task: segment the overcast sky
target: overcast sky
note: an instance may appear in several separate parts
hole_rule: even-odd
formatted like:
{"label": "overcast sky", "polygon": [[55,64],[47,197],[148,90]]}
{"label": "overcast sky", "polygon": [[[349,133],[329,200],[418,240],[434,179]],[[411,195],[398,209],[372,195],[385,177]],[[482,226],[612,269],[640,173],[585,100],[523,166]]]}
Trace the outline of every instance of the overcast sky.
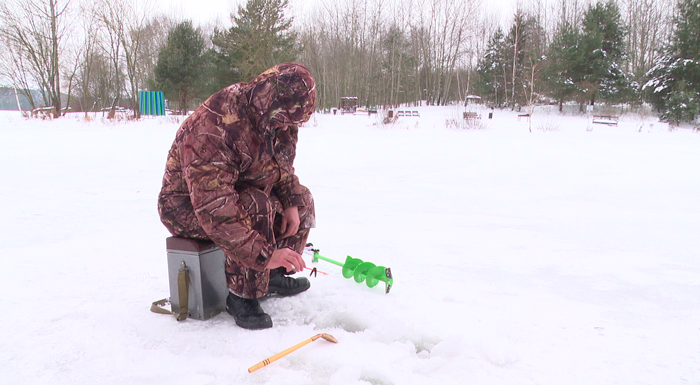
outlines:
{"label": "overcast sky", "polygon": [[[217,17],[224,25],[228,25],[230,13],[236,10],[239,4],[244,5],[247,0],[155,0],[163,12],[167,14],[172,13],[176,18],[183,19],[192,19],[195,25],[201,25],[216,21]],[[482,0],[483,7],[488,9],[492,13],[498,12],[499,17],[509,19],[514,12],[517,0]],[[296,17],[326,1],[333,1],[331,0],[289,0],[289,10],[291,15]]]}
{"label": "overcast sky", "polygon": [[[238,5],[245,5],[246,0],[155,0],[160,6],[162,11],[166,13],[172,11],[175,17],[183,19],[192,19],[195,24],[206,24],[210,22],[214,22],[218,18],[226,24],[229,22],[229,15],[237,10]],[[325,0],[290,0],[288,9],[290,12],[291,16],[296,16]]]}

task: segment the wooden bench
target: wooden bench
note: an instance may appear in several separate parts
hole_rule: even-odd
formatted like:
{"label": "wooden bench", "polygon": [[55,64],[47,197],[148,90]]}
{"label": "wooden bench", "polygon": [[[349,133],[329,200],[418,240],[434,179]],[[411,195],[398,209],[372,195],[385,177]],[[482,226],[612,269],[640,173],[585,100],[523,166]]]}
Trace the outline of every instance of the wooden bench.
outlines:
{"label": "wooden bench", "polygon": [[528,119],[532,116],[528,113],[524,113],[526,114],[518,114],[518,117],[517,118],[519,122],[521,118],[528,118]]}
{"label": "wooden bench", "polygon": [[127,108],[119,106],[115,106],[114,110],[114,114],[115,115],[111,116],[112,112],[112,107],[106,107],[101,109],[102,115],[104,117],[106,112],[108,117],[109,118],[113,118],[117,116],[119,116],[125,118],[129,115],[131,111]]}
{"label": "wooden bench", "polygon": [[619,117],[615,116],[603,115],[594,115],[592,121],[593,124],[601,124],[611,126],[617,126],[618,124]]}
{"label": "wooden bench", "polygon": [[468,120],[472,120],[481,119],[481,116],[476,112],[463,112],[463,119]]}
{"label": "wooden bench", "polygon": [[36,108],[31,111],[31,116],[35,118],[48,119],[50,119],[54,117],[56,111],[55,107],[50,106],[48,107],[44,107]]}

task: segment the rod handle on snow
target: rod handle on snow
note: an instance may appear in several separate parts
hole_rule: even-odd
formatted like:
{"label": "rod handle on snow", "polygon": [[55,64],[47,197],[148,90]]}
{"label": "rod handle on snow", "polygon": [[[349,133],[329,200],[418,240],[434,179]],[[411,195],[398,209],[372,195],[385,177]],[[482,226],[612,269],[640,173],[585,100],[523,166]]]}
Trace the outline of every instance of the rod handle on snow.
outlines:
{"label": "rod handle on snow", "polygon": [[250,373],[270,364],[271,363],[281,358],[306,345],[320,338],[333,343],[339,342],[330,334],[323,333],[312,337],[279,353],[276,354],[264,360],[249,368],[248,371]]}

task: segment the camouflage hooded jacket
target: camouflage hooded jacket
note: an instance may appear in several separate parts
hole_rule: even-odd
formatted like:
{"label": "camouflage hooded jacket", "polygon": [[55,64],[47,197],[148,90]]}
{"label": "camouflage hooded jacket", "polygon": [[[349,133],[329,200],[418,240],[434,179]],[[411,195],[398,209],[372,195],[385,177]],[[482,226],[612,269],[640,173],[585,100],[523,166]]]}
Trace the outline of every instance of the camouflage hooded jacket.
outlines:
{"label": "camouflage hooded jacket", "polygon": [[[246,210],[239,202],[238,193],[248,188],[255,188],[278,197],[283,207],[304,206],[304,187],[300,185],[293,168],[298,130],[297,125],[308,120],[315,108],[315,83],[308,69],[298,63],[284,63],[267,70],[249,83],[234,84],[209,97],[182,125],[169,152],[158,205],[161,220],[171,233],[177,236],[212,240],[231,258],[246,267],[260,271],[264,270],[275,247],[251,227],[251,221]],[[284,126],[289,126],[288,130],[278,130]]]}

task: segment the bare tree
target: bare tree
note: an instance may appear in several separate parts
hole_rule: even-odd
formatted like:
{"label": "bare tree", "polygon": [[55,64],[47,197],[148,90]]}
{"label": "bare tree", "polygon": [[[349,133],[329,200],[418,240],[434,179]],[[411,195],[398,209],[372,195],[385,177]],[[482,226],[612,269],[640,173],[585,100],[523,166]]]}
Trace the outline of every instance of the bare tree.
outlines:
{"label": "bare tree", "polygon": [[137,60],[139,64],[138,79],[138,83],[142,88],[146,88],[153,76],[158,59],[158,54],[160,50],[167,42],[168,33],[178,24],[172,17],[160,15],[155,15],[149,19],[143,29],[142,38],[140,45],[140,49],[137,53]]}
{"label": "bare tree", "polygon": [[75,57],[76,68],[75,75],[78,109],[87,112],[93,109],[97,97],[94,96],[91,87],[94,76],[95,62],[98,56],[99,36],[98,32],[99,26],[93,3],[83,2],[80,7],[80,12],[83,16],[80,20],[81,24],[83,39],[79,49]]}
{"label": "bare tree", "polygon": [[629,56],[627,63],[627,70],[640,78],[658,62],[660,49],[663,43],[668,41],[672,30],[672,18],[675,2],[671,0],[625,0],[622,7],[624,20],[629,29],[626,40]]}
{"label": "bare tree", "polygon": [[319,106],[326,108],[338,104],[342,96],[357,96],[363,104],[369,105],[378,103],[382,99],[381,78],[381,37],[383,33],[383,24],[382,19],[384,2],[380,1],[374,2],[366,0],[346,0],[342,2],[326,3],[314,16],[314,22],[307,22],[301,35],[301,39],[304,49],[300,60],[307,64],[314,73],[320,73],[317,88],[319,92]]}
{"label": "bare tree", "polygon": [[396,107],[399,103],[407,101],[407,89],[415,79],[409,76],[410,69],[415,66],[416,57],[409,52],[410,40],[408,32],[410,25],[410,4],[406,4],[408,7],[395,7],[392,19],[384,29],[381,38],[382,55],[381,72],[383,74],[381,103],[386,106]]}
{"label": "bare tree", "polygon": [[536,76],[539,64],[540,62],[531,57],[530,62],[530,73],[529,84],[525,84],[525,86],[529,85],[529,90],[526,90],[526,97],[528,105],[528,126],[529,132],[532,132],[532,116],[534,112],[535,98],[536,95],[535,88],[537,81]]}
{"label": "bare tree", "polygon": [[68,30],[66,20],[70,0],[64,2],[57,0],[9,0],[0,4],[0,20],[2,24],[0,34],[12,53],[11,66],[23,73],[13,78],[13,83],[21,89],[30,100],[30,86],[34,85],[39,88],[45,103],[53,107],[52,113],[55,117],[59,117],[62,111],[61,88],[61,58],[64,40]]}
{"label": "bare tree", "polygon": [[[126,73],[127,86],[127,94],[133,113],[133,117],[138,119],[140,115],[138,99],[138,91],[142,83],[140,58],[147,34],[147,27],[151,10],[153,6],[151,1],[144,2],[128,1],[115,2],[103,0],[97,13],[106,30],[110,43],[110,56],[114,64],[115,83],[120,91],[122,86],[119,78],[121,66],[119,62],[123,61],[123,67]],[[118,92],[112,104],[112,117],[120,92]]]}
{"label": "bare tree", "polygon": [[583,20],[583,16],[588,5],[590,5],[594,0],[559,0],[558,13],[559,11],[559,28],[567,23],[575,28],[580,28]]}
{"label": "bare tree", "polygon": [[28,102],[32,110],[36,108],[36,104],[34,100],[34,95],[30,86],[29,71],[29,66],[26,64],[22,55],[14,53],[21,50],[10,41],[5,41],[8,43],[3,45],[6,49],[1,58],[0,63],[0,73],[7,78],[11,86],[15,91],[18,108],[21,110],[18,93],[22,95]]}
{"label": "bare tree", "polygon": [[426,94],[424,95],[429,104],[443,104],[447,101],[457,64],[467,50],[465,46],[469,36],[470,28],[473,24],[472,20],[476,19],[476,11],[475,2],[471,1],[430,0],[429,4],[426,0],[417,2],[417,9],[423,9],[427,12],[418,12],[416,19],[416,28],[419,38],[417,42],[420,46],[421,78]]}
{"label": "bare tree", "polygon": [[[476,23],[475,28],[470,35],[467,44],[467,55],[463,63],[466,74],[466,83],[464,87],[464,97],[460,97],[460,101],[465,101],[465,98],[471,94],[472,77],[477,68],[479,59],[485,55],[487,50],[489,40],[493,33],[498,27],[498,21],[494,14],[482,14]],[[460,81],[459,75],[456,80]],[[461,84],[459,89],[462,89]]]}

